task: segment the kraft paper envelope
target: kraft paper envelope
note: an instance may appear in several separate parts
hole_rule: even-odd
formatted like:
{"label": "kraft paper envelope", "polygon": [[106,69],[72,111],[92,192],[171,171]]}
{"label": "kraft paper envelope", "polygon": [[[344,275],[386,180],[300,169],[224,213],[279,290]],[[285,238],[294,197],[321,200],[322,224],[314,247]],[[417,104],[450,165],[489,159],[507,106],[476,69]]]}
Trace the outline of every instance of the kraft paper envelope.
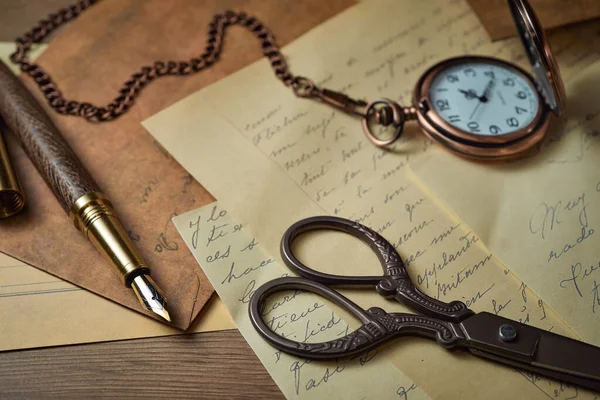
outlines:
{"label": "kraft paper envelope", "polygon": [[[11,321],[0,325],[0,351],[9,350],[143,337],[169,335],[180,333],[177,329],[147,318],[142,315],[18,261],[0,253],[0,321]],[[204,308],[201,318],[197,318],[189,328],[190,332],[200,332],[236,328],[222,302],[214,295]],[[9,62],[9,55],[14,49],[14,44],[0,42],[0,59]],[[47,46],[42,44],[31,54],[34,60]],[[14,73],[19,73],[18,69],[13,68]]]}
{"label": "kraft paper envelope", "polygon": [[[180,238],[171,222],[173,216],[213,201],[213,197],[152,140],[140,124],[142,120],[188,94],[261,57],[260,46],[253,34],[233,28],[228,33],[222,60],[206,71],[186,77],[164,77],[147,86],[127,114],[112,122],[92,124],[80,118],[61,116],[50,110],[29,77],[22,79],[48,111],[51,118],[105,193],[114,203],[116,211],[167,297],[174,327],[187,329],[212,294],[213,289]],[[248,10],[269,24],[282,45],[346,7],[351,2],[340,0],[326,3],[316,0],[295,3],[251,1],[230,2],[226,5],[216,1],[156,0],[145,1],[127,0],[98,2],[58,35],[38,61],[53,77],[66,98],[106,105],[117,96],[120,85],[142,66],[151,64],[156,60],[185,60],[198,56],[204,51],[207,26],[213,15],[229,7]],[[88,242],[73,226],[29,160],[9,135],[8,145],[28,199],[28,208],[20,215],[0,222],[0,250],[20,260],[139,312],[142,308],[132,291],[121,284],[120,279]]]}

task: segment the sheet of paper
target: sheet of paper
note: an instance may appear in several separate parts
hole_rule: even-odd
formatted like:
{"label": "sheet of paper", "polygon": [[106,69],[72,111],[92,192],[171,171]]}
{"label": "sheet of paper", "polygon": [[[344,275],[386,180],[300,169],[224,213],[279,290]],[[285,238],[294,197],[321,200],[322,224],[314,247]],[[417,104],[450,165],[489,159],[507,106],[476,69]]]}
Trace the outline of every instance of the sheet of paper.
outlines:
{"label": "sheet of paper", "polygon": [[[12,42],[0,42],[0,59],[16,74],[20,73],[19,67],[10,61],[10,56],[15,50],[15,44]],[[29,56],[33,60],[34,60],[41,55],[48,46],[47,44],[39,44],[33,46]]]}
{"label": "sheet of paper", "polygon": [[[279,241],[286,228],[300,218],[322,214],[338,215],[359,221],[379,231],[396,246],[407,263],[413,278],[427,293],[444,300],[461,299],[476,311],[488,310],[563,334],[573,335],[552,310],[496,260],[469,229],[450,216],[433,199],[406,176],[406,164],[432,146],[416,129],[408,129],[403,139],[390,151],[377,150],[364,137],[358,120],[313,101],[298,99],[274,78],[267,62],[259,62],[163,111],[143,124],[156,138],[243,225],[273,258],[277,259]],[[515,41],[489,44],[475,16],[463,1],[414,2],[406,0],[361,3],[318,27],[284,49],[292,69],[328,87],[371,99],[382,95],[406,104],[419,74],[440,59],[466,52],[503,55],[519,61],[523,57]],[[411,380],[433,398],[502,398],[518,396],[528,398],[583,396],[576,388],[569,388],[465,355],[445,352],[432,342],[408,340],[388,348],[392,360]],[[321,268],[340,273],[374,274],[378,265],[369,251],[338,235],[326,238],[327,247],[310,245],[306,255]],[[562,63],[569,65],[568,72],[575,71],[592,62],[584,48],[574,46],[566,32],[559,37]],[[395,312],[403,309],[369,294],[351,293],[351,297],[363,306],[380,305]]]}
{"label": "sheet of paper", "polygon": [[[0,253],[0,321],[4,321],[0,326],[0,351],[40,347],[178,334],[180,331],[131,311],[115,303],[93,294],[15,259]],[[235,325],[221,301],[215,296],[202,314],[188,331],[199,332],[229,329],[234,329]],[[14,51],[14,44],[0,42],[0,57],[7,65],[15,67],[9,60],[10,53]],[[37,57],[47,46],[40,45],[32,53],[32,57]],[[13,68],[15,74],[19,72],[17,68]]]}
{"label": "sheet of paper", "polygon": [[[204,270],[212,284],[230,312],[237,326],[287,398],[292,399],[325,398],[332,399],[409,397],[413,399],[425,399],[430,398],[388,360],[382,352],[376,350],[357,358],[325,362],[309,361],[288,355],[273,348],[260,337],[251,324],[248,313],[248,303],[253,293],[262,283],[290,273],[285,267],[263,252],[261,244],[246,233],[246,229],[239,223],[229,217],[225,209],[214,203],[174,218],[175,225],[199,263],[204,266]],[[266,321],[278,333],[299,341],[312,342],[322,342],[344,336],[353,329],[347,324],[351,322],[317,296],[290,290],[279,297],[275,296],[263,312]]]}
{"label": "sheet of paper", "polygon": [[548,141],[539,155],[524,161],[507,165],[483,166],[467,162],[438,151],[411,167],[422,182],[483,239],[493,253],[560,314],[573,330],[587,342],[600,346],[600,252],[595,235],[600,227],[600,144],[600,110],[598,90],[600,86],[600,63],[595,63],[568,83],[569,122],[563,134]]}
{"label": "sheet of paper", "polygon": [[[181,331],[146,317],[117,304],[0,253],[0,320],[5,322],[0,325],[0,351],[125,339],[181,334]],[[187,332],[203,332],[236,328],[221,300],[215,296],[206,308]]]}

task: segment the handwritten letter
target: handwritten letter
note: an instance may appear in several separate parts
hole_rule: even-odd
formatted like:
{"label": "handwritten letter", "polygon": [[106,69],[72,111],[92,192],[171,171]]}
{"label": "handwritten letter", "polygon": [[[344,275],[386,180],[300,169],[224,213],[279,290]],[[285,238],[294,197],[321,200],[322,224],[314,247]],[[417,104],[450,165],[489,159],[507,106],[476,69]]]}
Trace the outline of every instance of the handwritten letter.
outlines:
{"label": "handwritten letter", "polygon": [[478,234],[499,258],[550,305],[577,334],[590,343],[600,346],[600,251],[597,244],[600,226],[600,164],[599,160],[600,112],[597,89],[600,84],[600,63],[597,62],[567,84],[569,108],[569,121],[563,133],[549,139],[538,155],[525,161],[505,166],[488,166],[476,165],[439,152],[411,166],[416,175]]}
{"label": "handwritten letter", "polygon": [[[216,202],[174,218],[176,226],[228,309],[239,329],[286,396],[291,399],[324,398],[338,399],[353,398],[383,398],[428,399],[427,395],[397,369],[377,350],[352,359],[342,359],[334,361],[312,361],[290,356],[277,350],[266,343],[253,328],[248,317],[248,304],[255,290],[262,284],[271,279],[290,274],[289,270],[263,252],[259,241],[247,235],[242,225],[233,221]],[[301,342],[321,342],[344,336],[352,330],[344,320],[317,296],[297,291],[290,291],[274,297],[262,312],[263,319],[271,329],[283,336]]]}
{"label": "handwritten letter", "polygon": [[[425,292],[442,300],[461,300],[477,311],[486,310],[566,335],[574,335],[546,305],[491,254],[473,230],[445,212],[433,197],[407,176],[407,163],[430,151],[432,144],[409,122],[402,138],[388,152],[375,148],[364,137],[358,119],[313,101],[297,98],[273,76],[267,62],[261,61],[193,95],[143,123],[156,139],[238,219],[272,259],[278,260],[280,235],[300,218],[324,214],[345,217],[368,225],[394,244],[406,262],[412,278]],[[292,69],[324,86],[371,99],[384,96],[408,105],[416,79],[438,60],[467,53],[492,54],[523,62],[521,47],[516,40],[491,44],[466,2],[454,0],[431,2],[398,1],[362,2],[310,32],[284,49]],[[465,354],[447,352],[433,342],[416,339],[401,340],[387,348],[393,363],[432,398],[532,398],[584,396],[575,387],[561,392],[559,384],[517,372]],[[300,246],[299,255],[321,269],[338,274],[372,275],[381,272],[369,249],[342,236],[328,233],[324,240]],[[352,291],[349,296],[362,307],[379,306],[390,311],[407,311],[398,304],[391,303],[368,291]],[[565,45],[562,59],[572,63],[574,71],[592,61],[577,46]]]}

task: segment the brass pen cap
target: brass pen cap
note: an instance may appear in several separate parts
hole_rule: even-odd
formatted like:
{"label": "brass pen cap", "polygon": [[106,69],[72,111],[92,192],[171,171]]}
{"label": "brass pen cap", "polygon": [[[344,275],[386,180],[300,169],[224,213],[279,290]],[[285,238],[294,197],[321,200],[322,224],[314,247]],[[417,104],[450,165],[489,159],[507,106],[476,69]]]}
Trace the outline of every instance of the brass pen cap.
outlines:
{"label": "brass pen cap", "polygon": [[0,118],[0,218],[7,218],[21,211],[25,204],[25,200],[24,193],[18,181],[13,167],[10,160],[5,140],[3,135],[7,132],[6,126]]}

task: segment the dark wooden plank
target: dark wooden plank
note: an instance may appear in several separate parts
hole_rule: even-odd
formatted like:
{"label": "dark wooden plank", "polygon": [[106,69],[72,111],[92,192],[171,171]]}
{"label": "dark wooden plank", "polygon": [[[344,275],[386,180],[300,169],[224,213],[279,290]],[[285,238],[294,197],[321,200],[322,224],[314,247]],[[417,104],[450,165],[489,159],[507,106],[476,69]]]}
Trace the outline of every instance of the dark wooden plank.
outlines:
{"label": "dark wooden plank", "polygon": [[159,398],[172,399],[187,398],[284,399],[282,394],[238,331],[225,331],[221,332],[194,334],[155,338],[0,353],[0,399],[58,398],[65,399],[104,398]]}

